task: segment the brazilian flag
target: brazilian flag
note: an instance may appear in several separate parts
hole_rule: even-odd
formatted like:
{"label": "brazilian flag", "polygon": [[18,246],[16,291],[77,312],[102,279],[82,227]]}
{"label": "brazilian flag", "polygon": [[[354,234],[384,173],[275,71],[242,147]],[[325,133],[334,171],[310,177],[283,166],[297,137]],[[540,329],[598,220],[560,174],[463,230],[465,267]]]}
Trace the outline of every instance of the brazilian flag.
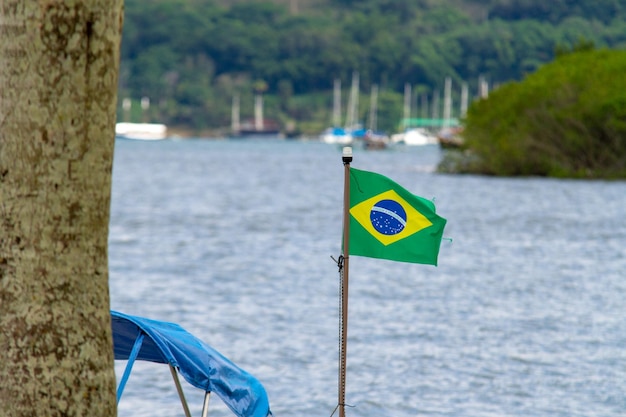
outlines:
{"label": "brazilian flag", "polygon": [[376,173],[350,168],[350,224],[349,253],[353,255],[407,262],[436,265],[446,219],[438,216],[435,212],[435,205],[430,201],[412,194],[388,178]]}

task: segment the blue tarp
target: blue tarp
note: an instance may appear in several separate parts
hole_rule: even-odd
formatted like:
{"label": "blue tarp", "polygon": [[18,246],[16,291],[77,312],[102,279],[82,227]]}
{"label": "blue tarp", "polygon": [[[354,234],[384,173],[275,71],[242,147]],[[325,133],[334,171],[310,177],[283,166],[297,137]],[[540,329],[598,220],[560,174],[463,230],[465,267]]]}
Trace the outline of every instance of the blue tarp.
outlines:
{"label": "blue tarp", "polygon": [[177,368],[186,381],[197,388],[217,394],[236,415],[242,417],[266,417],[270,415],[269,402],[265,389],[257,379],[237,366],[221,354],[176,324],[139,317],[111,311],[115,360],[128,360],[138,335],[141,333],[145,334],[137,359],[159,363],[170,364]]}

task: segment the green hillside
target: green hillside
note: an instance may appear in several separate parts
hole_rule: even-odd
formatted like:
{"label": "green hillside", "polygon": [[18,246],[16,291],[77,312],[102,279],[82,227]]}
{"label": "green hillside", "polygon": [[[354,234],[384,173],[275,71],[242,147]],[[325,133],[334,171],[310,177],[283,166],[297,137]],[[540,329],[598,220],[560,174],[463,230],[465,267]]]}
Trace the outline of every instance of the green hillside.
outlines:
{"label": "green hillside", "polygon": [[[453,101],[459,103],[460,83],[467,82],[472,96],[476,96],[479,77],[485,78],[492,87],[521,78],[553,60],[556,48],[568,48],[583,39],[603,48],[622,49],[626,46],[626,5],[620,0],[419,0],[401,2],[393,0],[285,0],[264,1],[242,0],[126,0],[119,89],[120,104],[119,120],[158,121],[180,129],[196,132],[224,129],[230,125],[232,97],[240,94],[242,118],[253,116],[253,92],[264,92],[265,116],[309,134],[317,133],[331,123],[333,79],[340,79],[344,90],[344,104],[353,71],[359,72],[361,93],[359,119],[367,124],[369,90],[374,83],[379,86],[378,125],[382,130],[395,131],[401,118],[404,84],[411,84],[415,103],[422,97],[433,98],[436,91],[442,91],[445,77],[453,79]],[[123,98],[132,98],[131,111],[122,111]],[[142,111],[139,102],[143,96],[150,99],[150,107]]]}

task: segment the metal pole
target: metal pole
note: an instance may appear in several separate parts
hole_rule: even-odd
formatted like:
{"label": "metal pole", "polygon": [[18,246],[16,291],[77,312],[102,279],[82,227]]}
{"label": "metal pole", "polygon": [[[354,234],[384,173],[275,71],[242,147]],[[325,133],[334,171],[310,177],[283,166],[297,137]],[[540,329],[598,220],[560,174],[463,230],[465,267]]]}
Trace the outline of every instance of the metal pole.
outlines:
{"label": "metal pole", "polygon": [[338,400],[339,410],[339,417],[345,417],[345,397],[346,375],[347,334],[348,318],[348,283],[349,261],[349,238],[350,220],[349,216],[350,196],[350,163],[352,160],[352,147],[343,147],[342,160],[344,164],[344,201],[343,224],[343,260],[342,289],[341,294],[342,298],[341,333],[340,361],[339,382],[339,396]]}
{"label": "metal pole", "polygon": [[176,386],[185,414],[186,417],[191,417],[191,414],[180,383],[177,373],[176,369],[170,364],[169,363],[169,367]]}
{"label": "metal pole", "polygon": [[208,413],[208,409],[211,391],[206,391],[205,394],[203,406],[202,417],[207,417]]}
{"label": "metal pole", "polygon": [[136,360],[141,349],[142,344],[145,336],[141,330],[136,337],[133,347],[130,353],[124,373],[118,387],[117,392],[117,403],[119,404],[122,395],[127,381],[129,377],[132,370],[133,365]]}

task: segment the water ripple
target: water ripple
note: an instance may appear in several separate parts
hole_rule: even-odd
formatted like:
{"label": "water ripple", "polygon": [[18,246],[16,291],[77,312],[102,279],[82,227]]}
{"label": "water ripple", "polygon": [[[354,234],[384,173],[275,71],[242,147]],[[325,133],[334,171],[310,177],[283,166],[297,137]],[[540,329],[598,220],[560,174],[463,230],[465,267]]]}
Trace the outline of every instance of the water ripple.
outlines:
{"label": "water ripple", "polygon": [[[355,149],[354,167],[385,174],[418,195],[435,199],[439,213],[448,220],[445,235],[453,240],[443,242],[438,267],[351,257],[347,396],[349,416],[458,416],[609,417],[625,415],[626,407],[626,327],[624,303],[626,296],[626,223],[623,218],[626,195],[625,182],[552,180],[539,178],[509,179],[435,174],[434,169],[441,155],[435,146],[391,152],[367,152]],[[330,416],[337,403],[338,273],[331,258],[340,252],[343,173],[339,148],[313,142],[267,141],[199,141],[116,142],[110,236],[110,287],[112,308],[132,314],[177,322],[259,378],[267,389],[274,416]],[[168,370],[137,364],[119,409],[119,416],[159,416],[183,415]],[[211,416],[233,415],[219,400],[212,400]],[[201,394],[191,389],[186,392],[192,404],[201,405]]]}

